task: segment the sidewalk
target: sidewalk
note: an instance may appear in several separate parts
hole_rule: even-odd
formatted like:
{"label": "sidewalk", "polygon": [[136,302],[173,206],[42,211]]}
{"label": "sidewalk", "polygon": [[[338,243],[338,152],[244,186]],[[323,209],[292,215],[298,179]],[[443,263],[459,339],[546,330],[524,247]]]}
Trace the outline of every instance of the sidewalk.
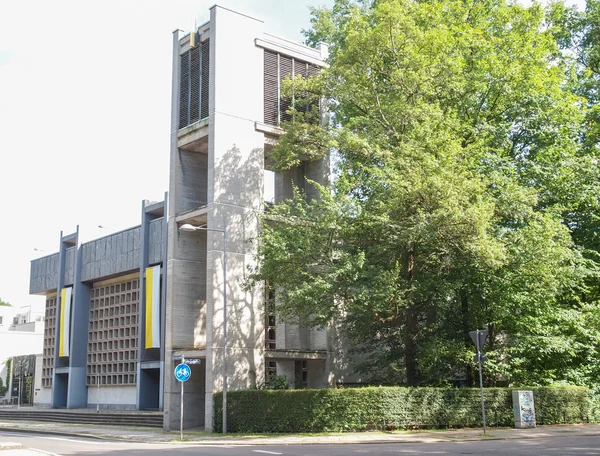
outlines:
{"label": "sidewalk", "polygon": [[[307,444],[380,443],[402,442],[408,443],[488,439],[522,439],[575,436],[600,436],[600,424],[582,424],[580,425],[544,425],[532,429],[488,428],[485,436],[481,428],[432,431],[336,433],[327,434],[249,435],[229,434],[225,436],[218,434],[208,434],[199,429],[183,430],[184,443],[219,445],[284,445]],[[3,431],[10,431],[52,434],[113,440],[123,440],[150,443],[163,443],[170,442],[179,443],[180,431],[163,431],[159,429],[136,427],[65,424],[28,421],[1,421],[0,426],[0,437]],[[6,449],[0,444],[0,451]]]}

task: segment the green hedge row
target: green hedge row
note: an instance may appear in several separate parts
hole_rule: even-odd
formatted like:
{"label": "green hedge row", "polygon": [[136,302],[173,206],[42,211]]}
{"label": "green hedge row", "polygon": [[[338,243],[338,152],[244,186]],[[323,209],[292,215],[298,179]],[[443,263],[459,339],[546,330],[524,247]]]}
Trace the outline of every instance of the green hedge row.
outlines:
{"label": "green hedge row", "polygon": [[[365,387],[361,388],[304,390],[244,390],[227,392],[228,432],[261,433],[316,432],[337,431],[355,431],[379,429],[398,429],[482,426],[480,389],[456,388]],[[533,391],[537,423],[542,424],[568,423],[589,421],[593,417],[588,389],[579,387],[553,387],[549,388],[521,388]],[[511,388],[485,388],[486,421],[488,425],[510,426],[514,424]],[[222,427],[222,394],[214,395],[215,413],[215,429],[220,431]]]}

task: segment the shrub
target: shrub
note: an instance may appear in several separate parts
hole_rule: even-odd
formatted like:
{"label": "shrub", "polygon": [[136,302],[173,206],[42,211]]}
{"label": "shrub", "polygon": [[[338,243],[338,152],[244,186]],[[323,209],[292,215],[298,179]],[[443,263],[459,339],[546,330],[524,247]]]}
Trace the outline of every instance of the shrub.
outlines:
{"label": "shrub", "polygon": [[[228,392],[228,431],[233,432],[253,432],[276,433],[305,432],[349,431],[478,426],[482,425],[480,389],[379,387],[364,388],[305,390],[245,390]],[[551,388],[520,388],[533,390],[538,423],[545,424],[586,421],[592,416],[588,389],[576,387],[555,387]],[[486,421],[489,426],[509,426],[514,424],[511,388],[485,388]],[[214,398],[215,410],[215,429],[222,429],[222,393],[217,393]]]}

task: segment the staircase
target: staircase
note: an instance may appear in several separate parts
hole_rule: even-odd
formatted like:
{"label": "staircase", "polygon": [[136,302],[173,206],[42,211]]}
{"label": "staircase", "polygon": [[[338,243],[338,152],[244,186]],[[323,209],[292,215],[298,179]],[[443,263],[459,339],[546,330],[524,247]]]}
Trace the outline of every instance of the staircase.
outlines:
{"label": "staircase", "polygon": [[162,412],[139,411],[102,411],[97,413],[93,410],[82,409],[78,410],[36,409],[22,408],[21,409],[11,408],[0,408],[0,421],[12,420],[53,422],[62,423],[72,423],[92,425],[115,425],[139,427],[147,427],[162,428],[163,424],[163,416]]}

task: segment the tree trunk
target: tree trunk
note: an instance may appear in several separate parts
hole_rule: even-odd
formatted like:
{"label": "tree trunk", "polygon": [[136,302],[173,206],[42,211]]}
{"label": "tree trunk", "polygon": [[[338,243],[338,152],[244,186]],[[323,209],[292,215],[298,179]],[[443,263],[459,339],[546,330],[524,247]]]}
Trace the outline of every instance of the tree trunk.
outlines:
{"label": "tree trunk", "polygon": [[418,322],[416,314],[413,309],[409,309],[407,313],[405,349],[405,363],[407,382],[408,386],[419,386],[419,377],[416,348],[416,341],[418,329]]}
{"label": "tree trunk", "polygon": [[[405,363],[407,382],[408,386],[418,386],[420,382],[417,359],[418,314],[416,310],[412,304],[407,310],[406,321],[405,350]],[[409,284],[414,280],[415,256],[414,249],[409,249],[407,257],[407,277]]]}
{"label": "tree trunk", "polygon": [[[462,319],[463,330],[465,337],[465,343],[469,349],[472,342],[469,333],[471,330],[469,326],[469,307],[467,291],[463,285],[460,290],[461,313]],[[466,366],[466,380],[467,386],[474,386],[474,380],[475,382],[473,367],[473,363],[468,363]]]}

